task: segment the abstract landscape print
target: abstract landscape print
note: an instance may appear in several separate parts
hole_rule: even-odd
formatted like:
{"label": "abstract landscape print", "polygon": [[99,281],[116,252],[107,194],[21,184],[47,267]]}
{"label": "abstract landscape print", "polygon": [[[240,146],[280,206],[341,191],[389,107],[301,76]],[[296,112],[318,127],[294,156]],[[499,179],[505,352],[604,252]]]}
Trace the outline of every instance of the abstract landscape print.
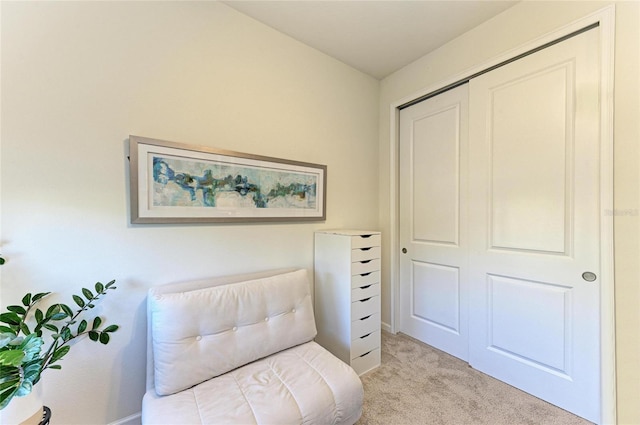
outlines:
{"label": "abstract landscape print", "polygon": [[133,223],[223,222],[228,221],[284,221],[297,220],[318,221],[325,220],[326,166],[203,147],[199,147],[130,135],[131,214]]}
{"label": "abstract landscape print", "polygon": [[179,206],[184,207],[243,208],[316,209],[316,192],[318,185],[318,176],[313,174],[276,169],[268,167],[252,166],[229,163],[224,163],[153,155],[153,205],[160,207]]}

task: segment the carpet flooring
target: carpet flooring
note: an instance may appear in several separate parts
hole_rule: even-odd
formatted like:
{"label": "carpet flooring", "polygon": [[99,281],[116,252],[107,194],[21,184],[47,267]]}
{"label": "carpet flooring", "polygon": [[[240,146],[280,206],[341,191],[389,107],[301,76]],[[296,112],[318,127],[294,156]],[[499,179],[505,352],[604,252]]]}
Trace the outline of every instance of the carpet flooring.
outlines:
{"label": "carpet flooring", "polygon": [[402,334],[394,335],[383,331],[382,336],[382,366],[360,377],[364,386],[364,400],[363,413],[356,425],[409,425],[418,424],[469,425],[474,424],[501,425],[584,425],[592,423],[475,370],[463,361]]}

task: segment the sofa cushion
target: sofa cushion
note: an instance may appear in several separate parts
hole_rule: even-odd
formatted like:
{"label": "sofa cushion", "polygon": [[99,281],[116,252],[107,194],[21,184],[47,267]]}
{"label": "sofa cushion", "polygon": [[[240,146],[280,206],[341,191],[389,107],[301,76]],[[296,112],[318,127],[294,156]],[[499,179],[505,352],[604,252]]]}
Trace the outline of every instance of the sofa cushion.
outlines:
{"label": "sofa cushion", "polygon": [[360,379],[352,369],[315,342],[308,342],[257,361],[179,393],[160,398],[152,389],[144,395],[142,423],[146,425],[177,424],[272,424],[277,425],[296,424],[333,424],[350,425],[355,423],[362,414],[363,391]]}
{"label": "sofa cushion", "polygon": [[156,293],[150,289],[149,297],[153,346],[155,389],[158,395],[168,395],[188,388],[256,360],[296,345],[312,340],[316,334],[309,284],[306,270],[298,270],[285,274],[238,283],[179,293]]}

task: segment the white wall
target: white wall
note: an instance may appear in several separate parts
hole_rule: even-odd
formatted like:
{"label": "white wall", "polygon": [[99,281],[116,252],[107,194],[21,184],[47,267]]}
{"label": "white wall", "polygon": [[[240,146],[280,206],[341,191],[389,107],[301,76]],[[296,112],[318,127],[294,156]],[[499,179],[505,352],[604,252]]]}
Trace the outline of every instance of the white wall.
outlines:
{"label": "white wall", "polygon": [[[62,363],[64,369],[44,373],[45,403],[53,409],[54,424],[109,423],[139,412],[144,386],[146,323],[144,309],[146,290],[151,286],[173,281],[290,266],[313,268],[313,230],[332,227],[378,228],[378,82],[221,4],[212,2],[1,2],[1,229],[1,251],[9,260],[2,268],[1,305],[17,303],[25,292],[54,291],[58,299],[66,303],[80,287],[117,278],[119,288],[100,303],[99,314],[122,326],[106,348],[83,340]],[[132,134],[328,165],[327,222],[310,223],[227,225],[129,225],[127,139]]]}
{"label": "white wall", "polygon": [[[640,161],[640,129],[638,121],[640,114],[640,2],[616,2],[615,117],[615,168],[614,205],[619,214],[614,217],[615,237],[617,388],[618,404],[618,419],[620,424],[640,424],[640,404],[636,401],[640,390],[640,296],[640,271],[638,261],[640,257],[640,194],[638,188]],[[380,219],[383,241],[382,321],[391,324],[390,249],[391,216],[389,175],[391,168],[390,107],[409,96],[439,83],[591,13],[611,3],[583,1],[525,1],[518,4],[437,50],[391,75],[381,82],[380,103]]]}

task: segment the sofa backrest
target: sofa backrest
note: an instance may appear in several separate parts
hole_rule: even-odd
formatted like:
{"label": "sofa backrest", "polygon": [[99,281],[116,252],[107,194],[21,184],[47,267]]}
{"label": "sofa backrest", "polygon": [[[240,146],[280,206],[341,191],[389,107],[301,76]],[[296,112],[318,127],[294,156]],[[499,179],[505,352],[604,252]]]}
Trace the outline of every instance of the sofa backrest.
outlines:
{"label": "sofa backrest", "polygon": [[148,305],[153,367],[153,384],[158,395],[168,395],[188,388],[256,360],[293,346],[312,340],[316,334],[308,275],[306,269],[286,272],[266,273],[226,278],[226,284],[221,284],[219,279],[160,286],[149,290]]}

